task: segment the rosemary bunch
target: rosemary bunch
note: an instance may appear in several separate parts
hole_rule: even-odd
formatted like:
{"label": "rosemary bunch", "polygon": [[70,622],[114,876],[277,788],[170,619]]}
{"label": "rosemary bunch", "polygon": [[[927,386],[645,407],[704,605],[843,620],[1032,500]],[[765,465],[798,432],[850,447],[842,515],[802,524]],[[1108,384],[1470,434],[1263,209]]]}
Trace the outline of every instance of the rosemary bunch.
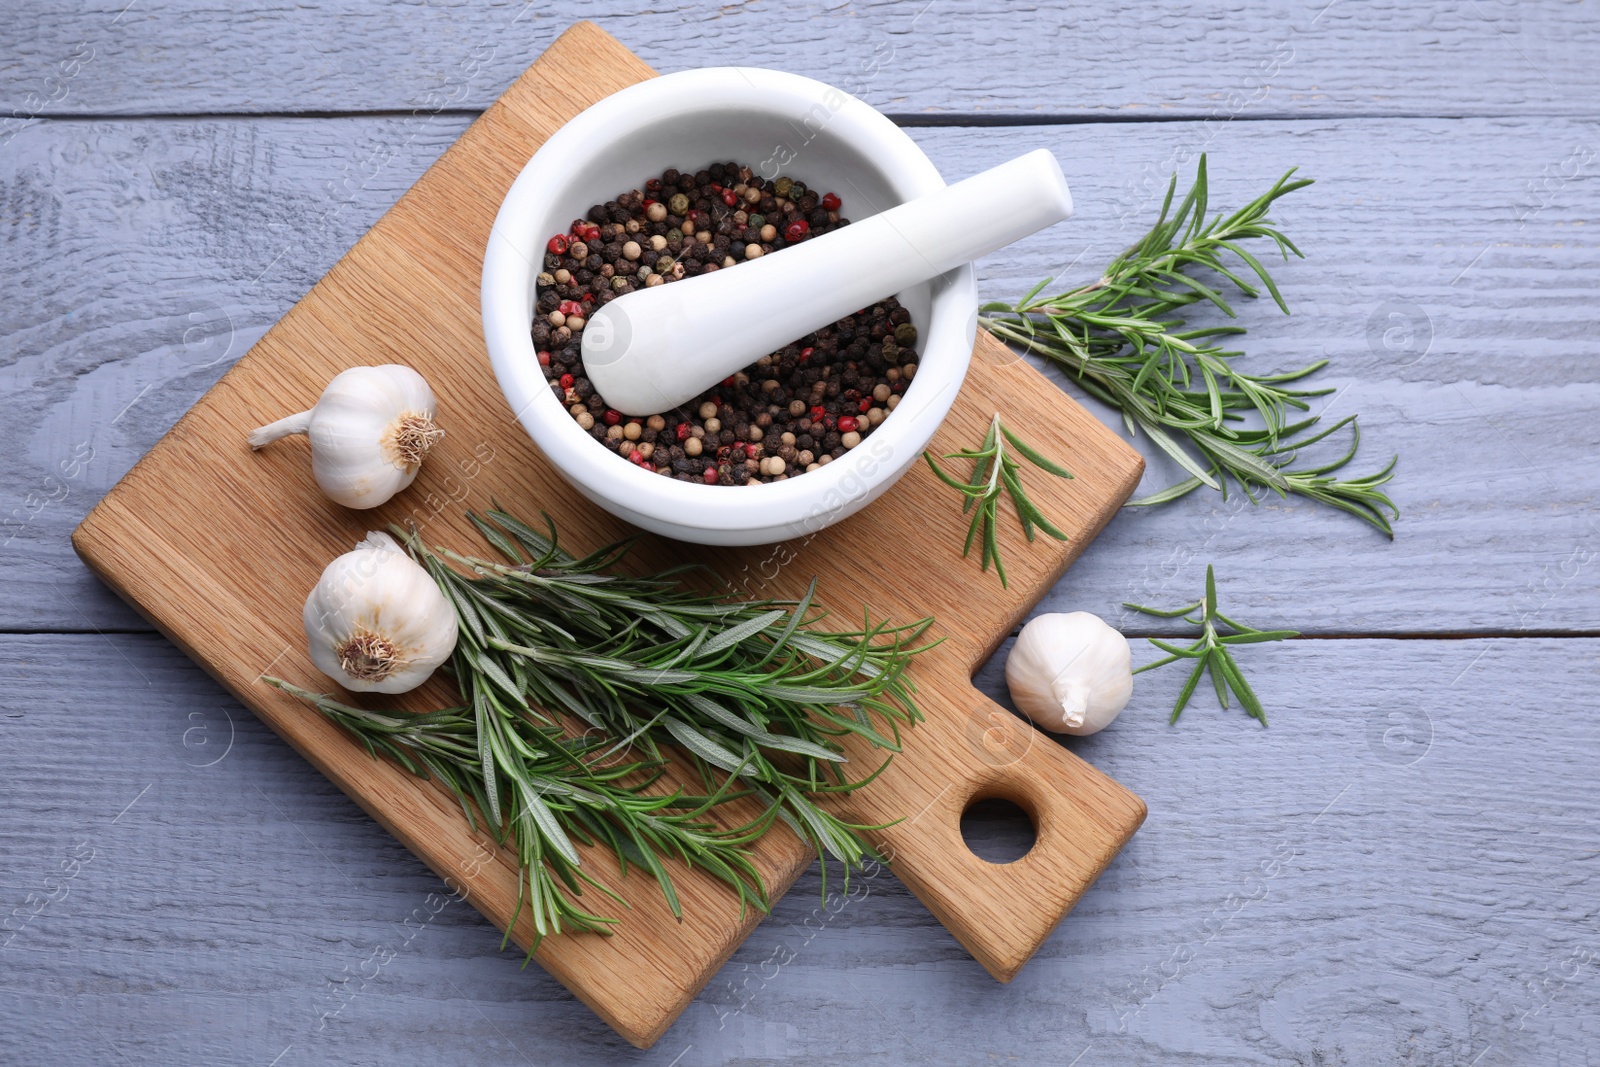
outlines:
{"label": "rosemary bunch", "polygon": [[[1088,394],[1120,410],[1130,433],[1143,432],[1191,475],[1187,480],[1131,504],[1148,505],[1174,500],[1203,485],[1227,493],[1230,480],[1254,503],[1262,491],[1304,495],[1359,516],[1393,538],[1390,521],[1399,511],[1380,488],[1391,479],[1395,460],[1374,474],[1348,480],[1332,476],[1354,457],[1360,440],[1355,415],[1313,434],[1318,416],[1291,421],[1291,411],[1309,411],[1308,399],[1331,391],[1294,385],[1326,364],[1320,360],[1295,370],[1265,375],[1251,375],[1232,362],[1241,352],[1224,348],[1221,339],[1247,332],[1240,325],[1187,326],[1193,305],[1210,305],[1235,318],[1223,290],[1228,286],[1251,298],[1265,290],[1286,315],[1289,310],[1264,264],[1242,244],[1249,239],[1270,239],[1284,259],[1302,253],[1268,219],[1273,202],[1313,182],[1286,173],[1267,192],[1229,215],[1208,217],[1206,160],[1201,156],[1194,185],[1173,210],[1177,178],[1172,179],[1157,222],[1139,241],[1116,257],[1096,282],[1049,296],[1040,295],[1052,279],[1046,278],[1015,304],[989,303],[979,321],[994,335],[1044,357],[1070,372]],[[1300,450],[1349,425],[1350,450],[1336,462],[1315,467],[1296,466]],[[1238,426],[1247,413],[1260,421],[1259,429]]]}
{"label": "rosemary bunch", "polygon": [[[899,728],[921,720],[904,671],[932,620],[904,626],[872,625],[844,633],[819,630],[824,614],[811,611],[816,582],[799,602],[726,602],[685,589],[681,567],[646,578],[611,573],[628,549],[623,542],[579,558],[559,549],[553,525],[546,536],[499,508],[472,520],[505,563],[428,548],[414,532],[392,528],[454,606],[460,633],[449,665],[465,704],[421,715],[366,710],[268,678],[355,735],[373,753],[440,782],[457,798],[472,825],[480,813],[498,840],[516,848],[522,873],[514,922],[524,906],[531,906],[537,938],[570,930],[604,933],[614,921],[578,904],[586,885],[616,897],[582,869],[576,845],[602,844],[616,854],[624,874],[630,862],[651,871],[676,916],[682,906],[662,861],[674,857],[709,871],[735,890],[743,906],[767,907],[766,893],[747,849],[780,819],[824,858],[833,857],[850,870],[874,855],[861,832],[878,828],[844,821],[819,807],[817,796],[859,789],[883,770],[847,778],[841,739],[854,734],[890,755],[899,748]],[[720,826],[712,811],[740,798],[756,801],[760,813],[739,826]],[[660,785],[669,767],[686,763],[703,787],[699,794]],[[573,719],[589,727],[581,737],[570,736]]]}
{"label": "rosemary bunch", "polygon": [[405,534],[407,548],[435,579],[457,610],[462,630],[451,666],[474,711],[487,798],[496,796],[495,777],[515,762],[516,725],[530,718],[555,726],[549,711],[567,713],[613,740],[617,751],[637,747],[652,764],[686,758],[710,792],[735,779],[818,852],[852,869],[873,855],[860,831],[877,828],[847,822],[819,807],[813,796],[859,789],[882,770],[847,778],[840,739],[855,734],[887,754],[899,750],[899,728],[921,719],[904,671],[931,619],[905,626],[869,625],[846,633],[817,630],[825,615],[811,612],[815,583],[797,603],[723,601],[684,589],[679,570],[641,578],[611,572],[628,547],[617,543],[578,559],[558,547],[554,528],[543,534],[499,508],[471,519],[504,563],[431,548]]}
{"label": "rosemary bunch", "polygon": [[737,795],[726,789],[701,797],[647,791],[660,777],[659,762],[608,761],[604,740],[566,735],[561,729],[524,720],[506,726],[517,755],[513,773],[484,777],[476,724],[469,708],[455,707],[419,715],[357,708],[272,677],[265,681],[311,704],[326,717],[354,734],[374,756],[384,755],[415,775],[439,781],[457,797],[471,826],[478,825],[474,812],[494,813],[491,827],[499,843],[513,842],[522,872],[517,911],[506,935],[524,906],[531,907],[536,935],[530,954],[549,933],[569,930],[604,933],[617,920],[585,910],[576,900],[587,884],[621,903],[621,898],[582,870],[575,844],[605,844],[617,857],[623,875],[631,862],[651,872],[674,914],[681,917],[681,903],[661,859],[675,857],[712,873],[735,890],[743,906],[769,907],[764,888],[746,850],[771,820],[763,818],[735,828],[721,828],[707,818],[712,809]]}

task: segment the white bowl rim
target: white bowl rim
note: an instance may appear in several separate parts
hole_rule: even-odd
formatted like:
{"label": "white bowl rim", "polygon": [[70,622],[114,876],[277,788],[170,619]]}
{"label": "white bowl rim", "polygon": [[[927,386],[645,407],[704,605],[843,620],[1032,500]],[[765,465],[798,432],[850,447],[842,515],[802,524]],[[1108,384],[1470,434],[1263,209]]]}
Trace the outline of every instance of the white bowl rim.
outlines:
{"label": "white bowl rim", "polygon": [[920,147],[899,127],[864,101],[815,79],[764,68],[714,66],[664,75],[618,91],[581,112],[548,139],[523,168],[500,206],[486,249],[482,285],[483,327],[493,369],[513,412],[550,461],[570,481],[637,514],[688,528],[751,531],[820,521],[818,528],[849,512],[848,503],[910,467],[901,450],[919,452],[953,403],[970,361],[977,300],[975,271],[969,263],[945,275],[931,298],[928,336],[919,347],[918,373],[894,414],[865,439],[889,453],[871,472],[863,473],[848,454],[821,469],[779,482],[733,488],[687,483],[637,467],[615,452],[599,446],[550,392],[531,343],[528,298],[543,260],[542,235],[533,229],[542,207],[567,180],[566,158],[582,159],[650,125],[702,112],[708,99],[785,103],[800,113],[822,100],[841,102],[828,120],[829,133],[871,150],[897,194],[906,200],[941,189],[946,183]]}

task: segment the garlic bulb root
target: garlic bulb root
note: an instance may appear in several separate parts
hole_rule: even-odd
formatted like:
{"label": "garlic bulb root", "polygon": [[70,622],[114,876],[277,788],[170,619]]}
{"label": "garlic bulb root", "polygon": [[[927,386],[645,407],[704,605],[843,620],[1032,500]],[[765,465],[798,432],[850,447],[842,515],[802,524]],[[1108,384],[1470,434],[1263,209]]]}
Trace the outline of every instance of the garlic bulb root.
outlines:
{"label": "garlic bulb root", "polygon": [[372,532],[350,552],[332,560],[308,596],[302,613],[312,664],[348,690],[395,694],[416,688],[450,657],[458,638],[457,615],[430,575],[388,534]]}
{"label": "garlic bulb root", "polygon": [[430,450],[444,435],[444,431],[433,422],[431,411],[405,411],[385,430],[382,441],[385,452],[401,469],[417,470]]}
{"label": "garlic bulb root", "polygon": [[438,402],[422,375],[404,365],[355,367],[340,373],[329,383],[315,407],[250,431],[247,440],[254,450],[288,435],[305,434],[310,438],[314,478],[326,494],[340,504],[359,509],[379,506],[412,483],[428,453],[445,434],[434,421]]}
{"label": "garlic bulb root", "polygon": [[1132,694],[1131,650],[1125,637],[1098,617],[1086,612],[1040,615],[1023,628],[1006,661],[1006,680],[1014,702],[1033,722],[1048,730],[1078,735],[1094,734],[1109,725],[1126,705]]}

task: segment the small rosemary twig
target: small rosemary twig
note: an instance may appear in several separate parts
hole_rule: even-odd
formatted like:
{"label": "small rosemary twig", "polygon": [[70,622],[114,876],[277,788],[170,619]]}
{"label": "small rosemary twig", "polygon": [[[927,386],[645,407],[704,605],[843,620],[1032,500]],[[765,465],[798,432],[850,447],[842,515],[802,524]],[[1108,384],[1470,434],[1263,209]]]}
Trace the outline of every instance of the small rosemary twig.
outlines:
{"label": "small rosemary twig", "polygon": [[963,482],[942,469],[931,453],[924,451],[923,456],[937,477],[964,495],[963,513],[977,505],[961,552],[966,557],[975,540],[981,542],[981,567],[986,572],[992,560],[1003,588],[1009,586],[1000,554],[996,525],[1000,498],[1003,492],[1011,496],[1027,540],[1033,542],[1035,528],[1060,541],[1068,540],[1068,535],[1052,524],[1028,498],[1017,473],[1021,466],[1007,451],[1007,445],[1041,469],[1056,476],[1071,479],[1070,471],[1046,458],[1002,425],[1000,413],[996,412],[980,447],[947,454],[944,459],[965,459],[974,461],[972,482]]}
{"label": "small rosemary twig", "polygon": [[[1213,566],[1208,565],[1204,599],[1179,608],[1166,611],[1125,602],[1124,607],[1154,616],[1166,618],[1185,617],[1184,621],[1202,628],[1200,638],[1187,648],[1181,648],[1155,638],[1147,640],[1169,655],[1138,668],[1134,674],[1153,669],[1181,659],[1193,659],[1196,665],[1179,695],[1170,720],[1175,723],[1195,690],[1203,674],[1209,673],[1221,707],[1229,708],[1228,689],[1232,690],[1250,715],[1266,727],[1267,719],[1262,705],[1240,670],[1229,649],[1231,645],[1281,640],[1299,636],[1298,632],[1287,630],[1261,631],[1232,620],[1218,610]],[[1219,622],[1234,632],[1221,635],[1216,628]],[[1201,612],[1200,618],[1186,617],[1198,608]]]}

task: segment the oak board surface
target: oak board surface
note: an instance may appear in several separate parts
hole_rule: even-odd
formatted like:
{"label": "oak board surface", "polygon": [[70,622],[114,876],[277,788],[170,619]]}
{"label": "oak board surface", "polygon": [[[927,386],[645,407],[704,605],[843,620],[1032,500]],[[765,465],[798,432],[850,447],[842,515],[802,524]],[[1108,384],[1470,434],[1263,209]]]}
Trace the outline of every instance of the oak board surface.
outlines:
{"label": "oak board surface", "polygon": [[[477,547],[462,511],[497,499],[523,514],[548,510],[573,548],[591,547],[632,532],[585,502],[551,470],[509,413],[487,366],[478,321],[479,260],[499,199],[528,156],[573,113],[652,72],[601,30],[581,23],[563,36],[97,506],[74,535],[75,548],[105,580],[498,926],[509,923],[517,893],[514,862],[469,832],[453,799],[365,751],[313,713],[259,681],[268,672],[312,688],[331,688],[304,657],[299,604],[325,562],[386,521],[414,522],[432,542]],[[970,677],[1130,495],[1144,461],[1101,423],[996,343],[983,340],[960,398],[931,447],[944,453],[975,443],[998,406],[1017,413],[1034,444],[1073,468],[1074,481],[1036,480],[1035,499],[1072,537],[1027,547],[1008,516],[1001,529],[1011,582],[1008,591],[958,552],[965,525],[956,497],[920,465],[864,513],[801,542],[739,550],[700,549],[646,537],[634,565],[703,561],[748,595],[795,595],[816,574],[823,603],[846,618],[871,610],[903,622],[931,613],[944,643],[912,668],[927,722],[907,735],[905,750],[871,789],[850,798],[843,811],[869,822],[905,821],[877,836],[896,873],[994,976],[1012,978],[1144,819],[1142,801],[976,692]],[[623,892],[630,905],[615,937],[562,936],[543,944],[536,959],[630,1042],[644,1046],[656,1039],[756,924],[719,885],[692,872],[677,872],[685,917],[675,922],[651,882],[635,877],[619,885],[606,856],[585,854],[592,873]],[[303,439],[251,454],[244,431],[312,404],[329,377],[353,363],[410,363],[434,385],[447,435],[411,489],[380,509],[356,514],[325,501],[312,480]],[[980,861],[962,842],[958,823],[965,806],[980,797],[1005,797],[1031,812],[1039,840],[1024,859],[1004,866]],[[810,860],[797,838],[773,833],[758,849],[758,864],[775,895],[787,889]],[[437,680],[399,703],[419,710],[450,699]],[[511,938],[526,946],[532,922],[523,918]]]}

